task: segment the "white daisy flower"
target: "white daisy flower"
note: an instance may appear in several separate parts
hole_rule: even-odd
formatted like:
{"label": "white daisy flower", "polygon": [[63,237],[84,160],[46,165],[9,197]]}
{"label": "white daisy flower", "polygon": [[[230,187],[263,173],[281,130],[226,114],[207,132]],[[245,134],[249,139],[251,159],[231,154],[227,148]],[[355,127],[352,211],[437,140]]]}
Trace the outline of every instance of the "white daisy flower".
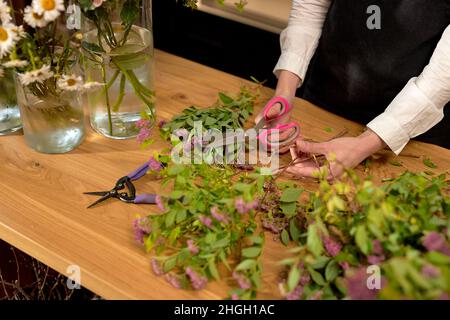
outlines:
{"label": "white daisy flower", "polygon": [[12,27],[12,31],[17,34],[18,39],[23,38],[25,38],[27,34],[24,29],[23,25],[17,26],[13,25]]}
{"label": "white daisy flower", "polygon": [[0,25],[0,58],[2,58],[6,55],[10,53],[12,48],[14,47],[16,43],[19,39],[19,37],[18,33],[14,31],[17,27],[13,25]]}
{"label": "white daisy flower", "polygon": [[4,24],[8,24],[12,23],[11,9],[7,3],[3,0],[0,0],[0,19],[3,25]]}
{"label": "white daisy flower", "polygon": [[81,77],[80,76],[72,75],[62,75],[62,76],[57,82],[58,87],[62,89],[62,90],[71,91],[77,91],[83,88],[83,82]]}
{"label": "white daisy flower", "polygon": [[44,19],[48,22],[49,22],[53,21],[59,17],[61,13],[65,10],[64,4],[64,0],[33,0],[32,5],[34,10],[39,13],[44,15]]}
{"label": "white daisy flower", "polygon": [[86,82],[83,87],[83,90],[88,92],[90,91],[94,91],[101,87],[104,87],[104,85],[103,83],[95,82]]}
{"label": "white daisy flower", "polygon": [[2,65],[7,68],[21,68],[27,66],[29,64],[28,61],[16,59],[6,62]]}
{"label": "white daisy flower", "polygon": [[31,6],[27,6],[24,11],[24,20],[27,24],[33,28],[40,28],[45,27],[48,23],[44,18],[44,14],[38,12]]}
{"label": "white daisy flower", "polygon": [[43,67],[39,69],[26,72],[22,74],[19,74],[19,78],[22,84],[22,85],[26,86],[35,82],[43,83],[46,80],[54,76],[54,72],[50,70],[50,66],[48,65],[44,65]]}

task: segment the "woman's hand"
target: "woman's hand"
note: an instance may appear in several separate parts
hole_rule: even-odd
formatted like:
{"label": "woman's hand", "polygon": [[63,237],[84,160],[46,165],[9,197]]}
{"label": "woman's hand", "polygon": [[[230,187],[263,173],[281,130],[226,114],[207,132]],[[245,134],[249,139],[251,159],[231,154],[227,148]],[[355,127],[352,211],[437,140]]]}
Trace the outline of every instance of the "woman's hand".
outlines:
{"label": "woman's hand", "polygon": [[[277,86],[274,97],[282,97],[286,99],[292,107],[295,96],[296,91],[298,87],[301,82],[300,78],[295,74],[285,70],[282,70],[279,75]],[[271,114],[274,117],[276,117],[281,109],[281,105],[279,103],[273,107],[269,113],[269,118]],[[287,123],[289,120],[290,114],[280,119],[271,123],[271,126],[274,126],[278,124]],[[263,110],[255,117],[255,125],[262,119],[263,115]],[[278,106],[278,109],[275,107]]]}
{"label": "woman's hand", "polygon": [[[345,168],[354,168],[364,160],[376,152],[387,146],[379,136],[369,129],[358,137],[345,137],[332,140],[328,142],[317,143],[309,142],[300,139],[296,141],[296,147],[290,149],[293,160],[298,158],[302,159],[310,157],[313,155],[325,155],[330,162],[329,167],[330,174],[329,179],[337,178],[342,174]],[[297,176],[308,177],[313,177],[313,172],[320,168],[312,157],[311,159],[301,162],[287,169],[286,171]]]}

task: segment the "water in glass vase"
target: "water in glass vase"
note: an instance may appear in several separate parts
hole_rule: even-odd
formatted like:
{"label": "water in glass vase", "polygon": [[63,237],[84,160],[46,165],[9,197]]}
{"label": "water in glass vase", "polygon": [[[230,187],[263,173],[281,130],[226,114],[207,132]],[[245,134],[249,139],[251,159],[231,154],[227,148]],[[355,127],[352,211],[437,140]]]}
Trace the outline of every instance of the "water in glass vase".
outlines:
{"label": "water in glass vase", "polygon": [[87,98],[90,111],[90,119],[92,127],[101,134],[111,138],[120,139],[125,139],[137,136],[139,131],[135,124],[141,117],[141,113],[145,112],[154,121],[155,116],[153,86],[153,40],[151,31],[134,25],[128,33],[123,31],[122,25],[113,23],[114,33],[114,46],[103,37],[98,37],[96,29],[85,34],[85,41],[84,50],[86,81],[103,82],[104,86],[87,93]]}
{"label": "water in glass vase", "polygon": [[15,87],[14,79],[10,71],[5,71],[4,76],[0,78],[0,135],[11,133],[21,129],[22,127],[19,108],[17,103]]}

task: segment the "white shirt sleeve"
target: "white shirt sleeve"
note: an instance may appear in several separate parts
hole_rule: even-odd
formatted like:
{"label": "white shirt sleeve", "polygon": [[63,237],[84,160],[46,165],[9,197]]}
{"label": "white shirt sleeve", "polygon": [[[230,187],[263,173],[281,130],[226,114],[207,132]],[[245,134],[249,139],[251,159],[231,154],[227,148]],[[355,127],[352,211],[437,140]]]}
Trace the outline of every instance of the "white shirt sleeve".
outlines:
{"label": "white shirt sleeve", "polygon": [[443,119],[444,115],[443,108],[450,100],[450,26],[448,26],[445,31],[434,52],[430,62],[419,77],[411,79],[405,87],[392,102],[384,112],[369,123],[367,126],[377,134],[389,147],[392,151],[398,155],[406,145],[410,139],[426,132]]}
{"label": "white shirt sleeve", "polygon": [[280,70],[286,70],[292,72],[298,76],[303,80],[307,71],[310,62],[316,50],[321,35],[324,22],[332,0],[293,0],[292,8],[289,19],[288,27],[281,33],[280,40],[282,53],[274,70],[275,75],[278,77]]}

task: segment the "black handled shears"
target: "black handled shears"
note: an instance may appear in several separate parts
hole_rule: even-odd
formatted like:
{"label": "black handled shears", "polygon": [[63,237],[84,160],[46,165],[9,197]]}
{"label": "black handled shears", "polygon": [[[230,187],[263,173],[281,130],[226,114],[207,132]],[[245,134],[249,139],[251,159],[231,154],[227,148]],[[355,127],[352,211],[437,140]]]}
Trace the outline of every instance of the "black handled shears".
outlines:
{"label": "black handled shears", "polygon": [[133,182],[139,179],[145,175],[149,169],[149,161],[143,165],[136,170],[125,176],[117,180],[116,184],[114,188],[108,191],[90,192],[86,192],[83,194],[99,196],[102,197],[87,207],[90,208],[111,198],[118,199],[126,203],[145,204],[156,204],[156,194],[148,194],[136,195],[136,189]]}

